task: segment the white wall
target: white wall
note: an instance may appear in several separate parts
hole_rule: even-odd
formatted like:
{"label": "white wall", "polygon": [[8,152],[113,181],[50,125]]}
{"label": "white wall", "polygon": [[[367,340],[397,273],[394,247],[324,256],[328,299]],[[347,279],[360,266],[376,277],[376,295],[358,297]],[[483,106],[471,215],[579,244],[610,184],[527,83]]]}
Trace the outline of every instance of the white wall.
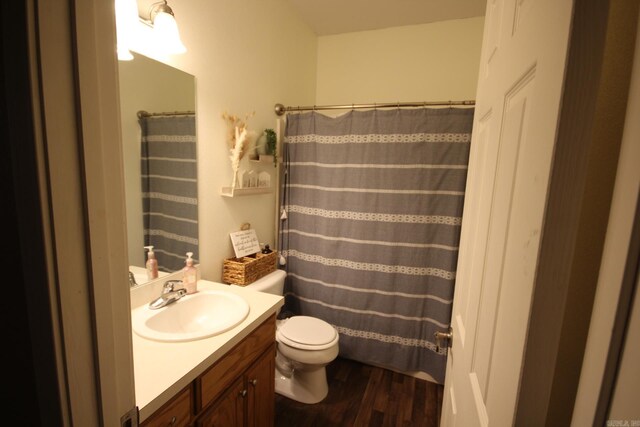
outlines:
{"label": "white wall", "polygon": [[[484,18],[475,18],[322,37],[317,38],[290,8],[285,0],[238,0],[231,2],[196,0],[172,0],[171,5],[180,28],[182,39],[188,50],[186,54],[166,57],[159,56],[139,45],[135,50],[191,74],[196,77],[200,248],[202,278],[219,281],[223,259],[234,255],[228,233],[238,230],[243,222],[249,222],[256,231],[261,242],[274,244],[275,194],[248,196],[230,199],[219,196],[221,187],[230,185],[232,176],[225,138],[226,126],[220,115],[225,111],[241,116],[255,111],[256,115],[249,120],[249,127],[259,132],[276,126],[273,105],[278,102],[288,105],[475,99]],[[275,170],[268,164],[258,168],[271,172],[275,181]],[[244,159],[241,168],[257,167]],[[140,31],[147,35],[150,29],[140,23]]]}
{"label": "white wall", "polygon": [[193,76],[164,64],[156,62],[139,54],[134,54],[134,61],[119,61],[119,78],[121,123],[124,165],[127,224],[128,252],[130,265],[144,267],[145,263],[142,211],[140,148],[140,129],[136,113],[141,110],[149,112],[185,111],[195,109],[195,82]]}
{"label": "white wall", "polygon": [[318,42],[318,60],[316,105],[337,104],[456,100],[475,99],[484,21],[483,16],[468,19],[445,21],[435,23],[319,37]]}
{"label": "white wall", "polygon": [[[255,111],[256,115],[249,120],[249,128],[261,132],[266,128],[275,128],[277,119],[272,109],[277,102],[296,105],[313,103],[315,98],[316,64],[316,37],[309,28],[298,19],[285,0],[244,0],[224,1],[196,0],[172,0],[170,4],[176,16],[182,39],[188,50],[186,54],[155,58],[195,76],[196,80],[196,97],[198,153],[199,233],[200,237],[199,254],[203,279],[220,281],[223,259],[234,255],[229,237],[230,232],[239,230],[242,223],[249,222],[256,230],[260,241],[274,245],[275,194],[248,196],[232,199],[220,197],[221,187],[230,185],[232,176],[225,137],[227,128],[221,116],[224,111],[241,116]],[[154,57],[153,53],[138,46],[138,52]],[[261,170],[270,170],[275,181],[273,165],[264,165]],[[248,167],[248,159],[244,158],[242,167]]]}

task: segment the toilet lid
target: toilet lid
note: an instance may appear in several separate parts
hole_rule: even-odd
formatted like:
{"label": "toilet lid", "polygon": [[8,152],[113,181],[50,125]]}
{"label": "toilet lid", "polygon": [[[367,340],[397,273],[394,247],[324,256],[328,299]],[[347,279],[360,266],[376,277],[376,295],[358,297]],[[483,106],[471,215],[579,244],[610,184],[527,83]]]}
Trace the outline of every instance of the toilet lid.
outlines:
{"label": "toilet lid", "polygon": [[293,316],[286,321],[278,330],[279,335],[294,343],[310,346],[323,346],[331,343],[336,339],[337,331],[329,323],[317,318],[306,316]]}

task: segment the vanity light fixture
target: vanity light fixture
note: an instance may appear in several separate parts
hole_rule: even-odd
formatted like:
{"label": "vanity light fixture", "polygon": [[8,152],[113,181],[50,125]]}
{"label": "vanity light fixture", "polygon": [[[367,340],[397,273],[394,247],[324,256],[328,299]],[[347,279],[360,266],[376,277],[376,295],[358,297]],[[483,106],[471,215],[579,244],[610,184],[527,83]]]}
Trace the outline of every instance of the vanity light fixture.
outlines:
{"label": "vanity light fixture", "polygon": [[165,0],[151,4],[149,11],[149,19],[146,23],[153,28],[153,32],[154,42],[159,50],[160,48],[164,53],[175,54],[183,53],[187,50],[180,38],[178,28],[173,11]]}

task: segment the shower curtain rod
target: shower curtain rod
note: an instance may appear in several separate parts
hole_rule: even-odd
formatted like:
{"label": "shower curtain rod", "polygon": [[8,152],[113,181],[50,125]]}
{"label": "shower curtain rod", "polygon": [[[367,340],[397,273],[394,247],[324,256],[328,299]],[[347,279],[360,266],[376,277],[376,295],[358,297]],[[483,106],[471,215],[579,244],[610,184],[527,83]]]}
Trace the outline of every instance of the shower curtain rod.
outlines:
{"label": "shower curtain rod", "polygon": [[137,112],[137,117],[140,119],[144,117],[165,116],[189,115],[194,115],[196,111],[178,111],[170,112],[150,113],[146,111],[142,110]]}
{"label": "shower curtain rod", "polygon": [[475,106],[475,100],[465,100],[463,101],[450,101],[428,102],[403,102],[389,103],[357,104],[330,105],[316,106],[306,106],[286,107],[282,104],[279,103],[275,105],[275,112],[279,117],[287,112],[324,110],[347,109],[388,108],[413,107],[442,106]]}

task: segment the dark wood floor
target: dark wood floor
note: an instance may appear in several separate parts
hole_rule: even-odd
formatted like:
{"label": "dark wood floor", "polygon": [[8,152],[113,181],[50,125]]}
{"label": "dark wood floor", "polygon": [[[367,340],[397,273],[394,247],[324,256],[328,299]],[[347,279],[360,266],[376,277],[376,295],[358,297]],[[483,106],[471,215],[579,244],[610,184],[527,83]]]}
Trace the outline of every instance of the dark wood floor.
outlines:
{"label": "dark wood floor", "polygon": [[443,387],[433,383],[342,358],[338,358],[327,367],[327,375],[329,386],[329,394],[322,402],[312,405],[303,404],[277,394],[275,427],[380,426],[439,426]]}

